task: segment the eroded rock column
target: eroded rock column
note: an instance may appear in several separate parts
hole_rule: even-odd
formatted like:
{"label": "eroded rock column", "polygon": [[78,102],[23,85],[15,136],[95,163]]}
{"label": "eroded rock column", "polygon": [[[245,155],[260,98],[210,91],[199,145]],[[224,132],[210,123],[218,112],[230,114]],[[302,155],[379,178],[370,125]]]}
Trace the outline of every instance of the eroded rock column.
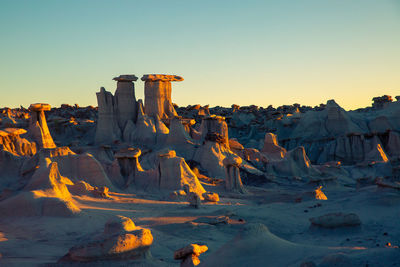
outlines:
{"label": "eroded rock column", "polygon": [[119,126],[121,130],[125,128],[127,122],[130,120],[133,122],[136,122],[137,114],[137,107],[135,93],[134,83],[132,83],[138,79],[135,75],[121,75],[112,79],[117,81],[117,88],[114,97],[116,108],[117,121]]}
{"label": "eroded rock column", "polygon": [[145,82],[145,113],[149,116],[154,118],[158,116],[161,120],[165,120],[178,115],[173,106],[171,98],[171,81],[183,81],[182,77],[174,75],[154,74],[147,74],[140,79]]}
{"label": "eroded rock column", "polygon": [[98,117],[96,129],[95,142],[97,144],[110,144],[117,140],[120,140],[121,132],[115,119],[114,100],[113,96],[110,92],[106,91],[104,87],[100,87],[100,92],[96,93],[98,105]]}
{"label": "eroded rock column", "polygon": [[35,142],[37,142],[39,148],[55,148],[56,146],[50,133],[48,128],[46,119],[44,111],[50,111],[52,107],[48,104],[40,103],[31,104],[29,108],[31,112],[31,117],[29,125],[29,134]]}
{"label": "eroded rock column", "polygon": [[138,171],[143,171],[138,160],[138,159],[141,154],[141,150],[137,148],[129,148],[121,150],[115,154],[115,158],[117,158],[120,167],[121,173],[121,174],[124,178],[125,182],[125,186],[128,187],[134,181]]}
{"label": "eroded rock column", "polygon": [[227,191],[231,192],[242,193],[242,194],[246,193],[246,190],[245,190],[240,177],[240,173],[239,168],[242,162],[242,159],[238,156],[232,155],[228,155],[223,161],[223,162],[225,169],[225,186]]}

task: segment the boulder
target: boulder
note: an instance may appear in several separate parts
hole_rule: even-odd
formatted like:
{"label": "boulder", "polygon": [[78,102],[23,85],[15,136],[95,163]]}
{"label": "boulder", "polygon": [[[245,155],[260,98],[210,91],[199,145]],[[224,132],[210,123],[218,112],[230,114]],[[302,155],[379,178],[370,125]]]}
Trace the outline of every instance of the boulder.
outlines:
{"label": "boulder", "polygon": [[189,267],[196,266],[200,264],[199,256],[208,250],[208,247],[205,245],[191,244],[178,250],[174,252],[174,259],[177,260],[181,260],[181,267]]}

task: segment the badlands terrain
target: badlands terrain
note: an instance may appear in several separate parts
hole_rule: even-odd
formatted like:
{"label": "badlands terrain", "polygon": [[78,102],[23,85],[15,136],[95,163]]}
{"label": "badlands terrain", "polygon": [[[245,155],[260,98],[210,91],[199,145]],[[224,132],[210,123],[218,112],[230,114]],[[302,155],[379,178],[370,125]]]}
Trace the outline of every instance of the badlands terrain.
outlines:
{"label": "badlands terrain", "polygon": [[[116,88],[114,94],[102,87],[96,94],[98,107],[84,107],[64,105],[58,108],[44,103],[34,103],[28,108],[0,108],[0,266],[287,266],[400,266],[400,97],[381,96],[373,98],[371,107],[350,111],[345,110],[333,100],[315,107],[294,104],[276,108],[233,105],[229,108],[194,105],[180,108],[172,102],[172,83],[183,81],[182,77],[174,75],[149,74],[141,76],[141,81],[134,75],[115,76]],[[136,100],[135,85],[144,88],[144,100]]]}

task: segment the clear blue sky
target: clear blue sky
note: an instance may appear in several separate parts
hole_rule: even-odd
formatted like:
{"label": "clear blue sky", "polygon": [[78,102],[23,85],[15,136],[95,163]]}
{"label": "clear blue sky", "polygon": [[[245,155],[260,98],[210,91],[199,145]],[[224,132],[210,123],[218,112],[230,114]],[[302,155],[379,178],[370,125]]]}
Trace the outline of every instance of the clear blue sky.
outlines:
{"label": "clear blue sky", "polygon": [[[47,102],[54,106],[62,104],[97,105],[95,94],[101,86],[114,93],[116,84],[111,78],[120,74],[164,73],[182,75],[186,81],[173,84],[173,101],[182,106],[195,103],[228,106],[233,103],[241,105],[255,104],[262,106],[299,103],[314,106],[333,98],[342,106],[349,109],[370,105],[372,97],[385,94],[400,95],[400,0],[322,0],[230,1],[202,0],[161,1],[47,0],[0,0],[0,106],[14,107],[37,102]],[[143,82],[136,83],[136,98],[143,98]]]}

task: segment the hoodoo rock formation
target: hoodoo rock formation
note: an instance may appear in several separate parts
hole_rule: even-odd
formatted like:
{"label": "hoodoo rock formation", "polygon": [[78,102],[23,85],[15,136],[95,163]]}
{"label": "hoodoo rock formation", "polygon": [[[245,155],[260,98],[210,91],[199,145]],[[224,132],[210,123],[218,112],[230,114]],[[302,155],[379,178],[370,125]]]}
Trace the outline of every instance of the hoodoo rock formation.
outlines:
{"label": "hoodoo rock formation", "polygon": [[38,103],[30,105],[29,109],[31,112],[31,117],[29,125],[29,134],[32,139],[37,143],[39,148],[52,148],[56,147],[48,128],[44,111],[50,111],[51,107],[49,104]]}
{"label": "hoodoo rock formation", "polygon": [[[348,112],[332,100],[313,108],[296,104],[277,107],[233,106],[229,108],[194,105],[180,107],[172,103],[171,82],[184,80],[179,75],[147,74],[140,79],[144,82],[144,100],[135,98],[136,75],[121,75],[112,79],[118,82],[114,95],[102,88],[96,94],[99,108],[64,105],[51,109],[49,104],[33,104],[28,108],[0,108],[0,266],[32,265],[173,266],[180,259],[182,267],[200,265],[199,255],[211,247],[201,263],[205,266],[389,266],[398,264],[398,205],[400,198],[400,96],[395,101],[389,96],[374,98],[373,106]],[[208,246],[192,244],[194,240]],[[255,221],[266,223],[271,231],[265,226]]]}
{"label": "hoodoo rock formation", "polygon": [[102,87],[99,93],[96,92],[99,109],[97,128],[95,140],[96,143],[111,143],[121,139],[123,136],[124,130],[128,127],[127,124],[136,122],[137,114],[137,105],[136,101],[134,83],[132,83],[138,79],[135,75],[121,75],[112,79],[118,82],[114,97],[110,92],[108,92]]}
{"label": "hoodoo rock formation", "polygon": [[171,82],[176,81],[183,81],[182,77],[174,75],[154,74],[146,74],[140,79],[145,82],[145,113],[151,117],[155,118],[158,117],[162,120],[165,120],[173,117],[177,115],[172,103],[171,96]]}

